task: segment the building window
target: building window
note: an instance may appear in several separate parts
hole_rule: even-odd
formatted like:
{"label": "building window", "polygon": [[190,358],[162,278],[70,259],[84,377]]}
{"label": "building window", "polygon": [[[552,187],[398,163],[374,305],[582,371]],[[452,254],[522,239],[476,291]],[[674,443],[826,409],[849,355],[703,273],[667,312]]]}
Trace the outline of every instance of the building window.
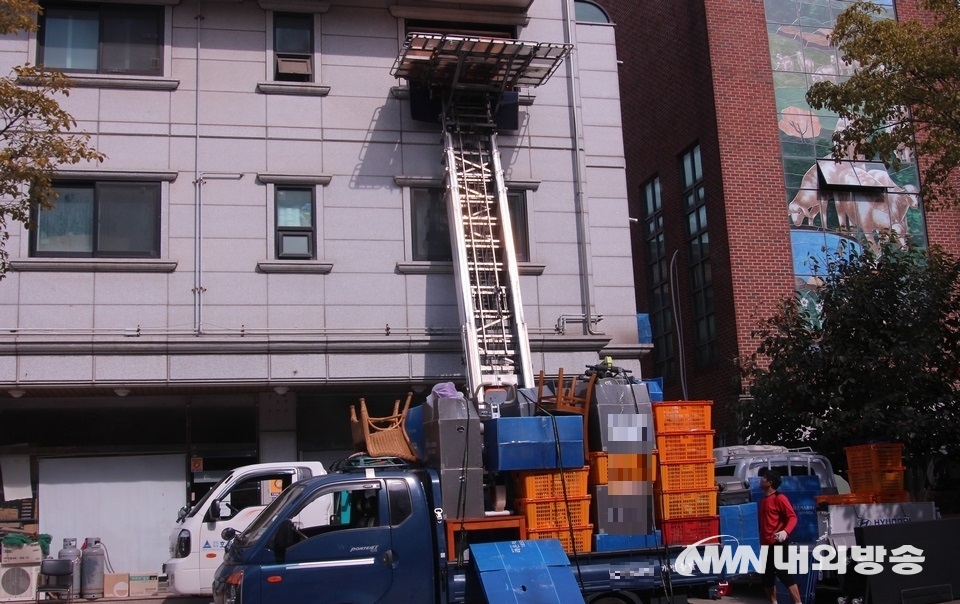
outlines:
{"label": "building window", "polygon": [[58,196],[53,202],[53,207],[33,212],[32,220],[37,227],[31,230],[30,250],[33,257],[106,257],[157,258],[160,254],[160,184],[135,182],[71,182],[67,183],[54,183]]}
{"label": "building window", "polygon": [[583,23],[610,23],[611,21],[606,12],[599,6],[593,2],[585,0],[576,0],[574,4],[575,10],[575,21]]}
{"label": "building window", "polygon": [[313,81],[313,15],[296,13],[275,13],[273,21],[274,27],[275,80],[284,81],[309,82]]}
{"label": "building window", "polygon": [[704,366],[716,362],[718,358],[716,321],[714,308],[705,189],[699,144],[682,157],[683,189],[683,206],[686,218],[688,240],[687,244],[694,334],[695,356],[698,366]]}
{"label": "building window", "polygon": [[448,34],[452,35],[486,37],[502,39],[516,39],[516,28],[511,26],[479,23],[451,22],[407,19],[405,23],[405,30],[406,34],[415,33]]}
{"label": "building window", "polygon": [[[452,261],[452,254],[448,216],[443,199],[444,189],[439,188],[411,189],[413,261]],[[507,192],[517,262],[528,262],[530,257],[526,200],[526,195],[522,192]]]}
{"label": "building window", "polygon": [[647,252],[647,269],[650,307],[649,311],[654,348],[654,360],[658,375],[669,381],[674,375],[674,346],[671,303],[672,290],[670,285],[669,264],[666,251],[660,178],[656,177],[646,183],[642,190],[643,200],[644,236]]}
{"label": "building window", "polygon": [[58,4],[44,4],[39,29],[38,64],[68,72],[134,75],[162,75],[164,7],[118,4],[90,5],[73,3],[68,5]]}
{"label": "building window", "polygon": [[276,224],[276,253],[278,259],[316,259],[315,195],[312,187],[278,187],[275,190]]}

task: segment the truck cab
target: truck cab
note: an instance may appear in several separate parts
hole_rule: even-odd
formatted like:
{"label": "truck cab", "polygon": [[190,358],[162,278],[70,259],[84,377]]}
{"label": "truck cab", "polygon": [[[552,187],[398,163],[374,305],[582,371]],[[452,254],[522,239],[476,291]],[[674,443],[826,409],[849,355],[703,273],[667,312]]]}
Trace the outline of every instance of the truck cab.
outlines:
{"label": "truck cab", "polygon": [[[418,472],[380,471],[348,475],[332,475],[295,484],[270,505],[246,530],[233,538],[213,586],[214,602],[218,604],[249,604],[291,602],[305,604],[327,602],[434,602],[437,596],[437,537],[442,523],[428,499],[429,478]],[[327,518],[323,518],[323,509],[332,511]]]}
{"label": "truck cab", "polygon": [[739,445],[715,448],[714,452],[716,481],[723,486],[743,485],[750,477],[758,477],[761,469],[771,469],[776,471],[782,476],[818,476],[822,494],[838,494],[837,480],[830,459],[809,449],[790,449],[786,447],[773,445]]}
{"label": "truck cab", "polygon": [[214,572],[223,560],[225,540],[220,535],[228,527],[238,531],[245,529],[255,517],[289,485],[312,477],[327,474],[321,462],[304,462],[265,463],[239,467],[229,472],[195,504],[182,507],[169,538],[170,559],[163,565],[170,589],[181,595],[210,595]]}

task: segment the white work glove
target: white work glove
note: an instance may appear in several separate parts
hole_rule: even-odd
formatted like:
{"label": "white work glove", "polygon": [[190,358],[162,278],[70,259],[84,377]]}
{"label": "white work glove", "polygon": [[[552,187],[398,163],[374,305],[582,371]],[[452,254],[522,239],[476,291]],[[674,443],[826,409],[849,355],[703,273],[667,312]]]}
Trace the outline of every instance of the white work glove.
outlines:
{"label": "white work glove", "polygon": [[782,530],[777,532],[773,535],[776,542],[780,543],[784,542],[787,538],[787,532]]}

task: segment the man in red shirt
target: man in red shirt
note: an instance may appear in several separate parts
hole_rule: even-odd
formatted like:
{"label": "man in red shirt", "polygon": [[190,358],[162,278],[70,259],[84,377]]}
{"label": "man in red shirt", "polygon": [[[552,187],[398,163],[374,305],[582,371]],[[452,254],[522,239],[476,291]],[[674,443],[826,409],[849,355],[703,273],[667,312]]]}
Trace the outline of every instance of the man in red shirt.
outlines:
{"label": "man in red shirt", "polygon": [[768,546],[765,567],[763,573],[763,585],[772,604],[777,604],[775,582],[778,577],[787,588],[795,604],[801,604],[799,590],[793,577],[785,570],[777,569],[774,564],[775,548],[785,546],[787,538],[796,526],[797,517],[788,498],[777,490],[781,483],[780,475],[773,470],[767,469],[760,472],[760,487],[764,494],[758,505],[758,519],[761,546]]}

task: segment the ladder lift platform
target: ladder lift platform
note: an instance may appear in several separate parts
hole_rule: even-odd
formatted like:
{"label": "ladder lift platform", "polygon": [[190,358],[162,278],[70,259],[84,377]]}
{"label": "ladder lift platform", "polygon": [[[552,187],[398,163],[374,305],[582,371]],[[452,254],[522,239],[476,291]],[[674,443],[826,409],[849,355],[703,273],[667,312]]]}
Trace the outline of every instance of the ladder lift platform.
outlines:
{"label": "ladder lift platform", "polygon": [[516,88],[544,84],[573,49],[570,45],[429,33],[411,33],[395,63],[391,75],[408,80],[412,89],[425,90],[438,107],[443,128],[446,194],[444,198],[448,211],[468,388],[475,397],[481,417],[499,417],[498,401],[503,401],[505,387],[533,387],[529,341],[521,303],[519,277],[508,202],[497,141],[497,115],[505,94],[516,94]]}

